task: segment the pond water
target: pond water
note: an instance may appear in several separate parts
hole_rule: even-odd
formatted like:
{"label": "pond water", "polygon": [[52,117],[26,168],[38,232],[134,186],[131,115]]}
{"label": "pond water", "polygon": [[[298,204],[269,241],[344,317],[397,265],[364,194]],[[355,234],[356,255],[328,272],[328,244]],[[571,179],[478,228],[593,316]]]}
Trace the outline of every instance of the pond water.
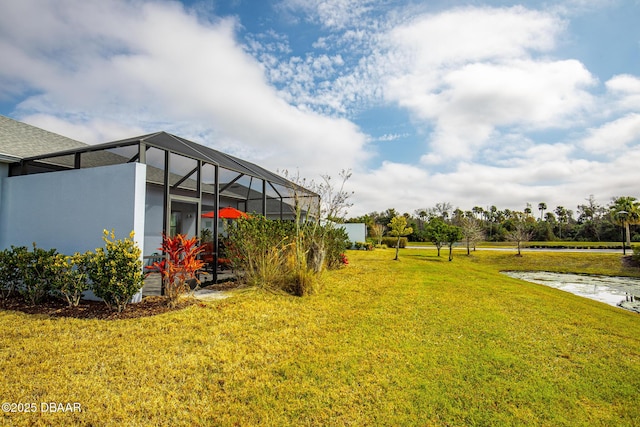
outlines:
{"label": "pond water", "polygon": [[[503,274],[516,278],[566,291],[580,296],[603,302],[610,305],[619,306],[633,311],[640,312],[640,278],[571,274],[563,273],[520,271],[504,271]],[[630,294],[635,296],[635,302],[630,301]]]}

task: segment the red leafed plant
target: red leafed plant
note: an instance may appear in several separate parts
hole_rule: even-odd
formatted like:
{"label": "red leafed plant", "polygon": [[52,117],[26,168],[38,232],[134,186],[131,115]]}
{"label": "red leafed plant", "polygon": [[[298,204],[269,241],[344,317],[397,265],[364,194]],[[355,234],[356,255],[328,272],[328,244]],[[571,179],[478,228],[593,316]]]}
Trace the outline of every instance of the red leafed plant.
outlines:
{"label": "red leafed plant", "polygon": [[188,282],[192,280],[199,282],[197,278],[196,273],[204,267],[204,262],[197,257],[204,251],[204,245],[199,245],[197,237],[187,238],[187,235],[178,234],[173,237],[163,235],[163,241],[162,245],[159,249],[165,254],[165,259],[159,262],[155,262],[148,268],[161,273],[166,295],[169,299],[169,304],[173,306],[179,297],[190,289]]}
{"label": "red leafed plant", "polygon": [[342,263],[342,264],[347,265],[349,264],[348,258],[347,258],[346,254],[342,253],[340,255],[340,259]]}

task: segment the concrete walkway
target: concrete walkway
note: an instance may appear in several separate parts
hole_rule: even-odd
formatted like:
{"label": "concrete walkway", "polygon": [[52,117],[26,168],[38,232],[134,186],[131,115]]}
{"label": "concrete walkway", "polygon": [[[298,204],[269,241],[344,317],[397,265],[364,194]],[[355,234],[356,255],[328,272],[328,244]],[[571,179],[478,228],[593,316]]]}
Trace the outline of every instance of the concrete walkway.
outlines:
{"label": "concrete walkway", "polygon": [[194,292],[193,296],[197,299],[205,301],[218,300],[228,298],[232,295],[229,292],[206,289],[200,289]]}

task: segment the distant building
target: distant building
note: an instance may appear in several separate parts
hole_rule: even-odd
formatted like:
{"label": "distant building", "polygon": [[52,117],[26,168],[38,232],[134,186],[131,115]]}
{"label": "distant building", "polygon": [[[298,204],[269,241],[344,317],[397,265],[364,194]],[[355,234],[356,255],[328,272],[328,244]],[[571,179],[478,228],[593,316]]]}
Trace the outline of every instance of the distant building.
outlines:
{"label": "distant building", "polygon": [[343,224],[336,224],[336,228],[343,228],[349,237],[349,241],[353,244],[360,242],[366,242],[366,224],[362,223],[345,223]]}

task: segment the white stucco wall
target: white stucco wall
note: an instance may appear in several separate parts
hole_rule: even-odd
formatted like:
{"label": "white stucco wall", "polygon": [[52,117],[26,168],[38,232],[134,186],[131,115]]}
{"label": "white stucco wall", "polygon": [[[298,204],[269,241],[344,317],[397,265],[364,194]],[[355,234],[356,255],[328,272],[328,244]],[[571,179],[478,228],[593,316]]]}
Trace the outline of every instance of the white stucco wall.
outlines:
{"label": "white stucco wall", "polygon": [[365,242],[366,238],[366,225],[363,223],[347,223],[343,224],[338,224],[337,227],[344,228],[349,237],[349,239],[352,243],[361,242]]}
{"label": "white stucco wall", "polygon": [[3,178],[2,183],[0,210],[0,248],[15,246],[30,246],[34,242],[43,249],[55,248],[60,252],[66,254],[91,250],[103,245],[102,236],[103,229],[114,230],[117,238],[127,237],[132,230],[136,233],[135,240],[144,252],[146,165],[135,163],[124,164],[94,168]]}

